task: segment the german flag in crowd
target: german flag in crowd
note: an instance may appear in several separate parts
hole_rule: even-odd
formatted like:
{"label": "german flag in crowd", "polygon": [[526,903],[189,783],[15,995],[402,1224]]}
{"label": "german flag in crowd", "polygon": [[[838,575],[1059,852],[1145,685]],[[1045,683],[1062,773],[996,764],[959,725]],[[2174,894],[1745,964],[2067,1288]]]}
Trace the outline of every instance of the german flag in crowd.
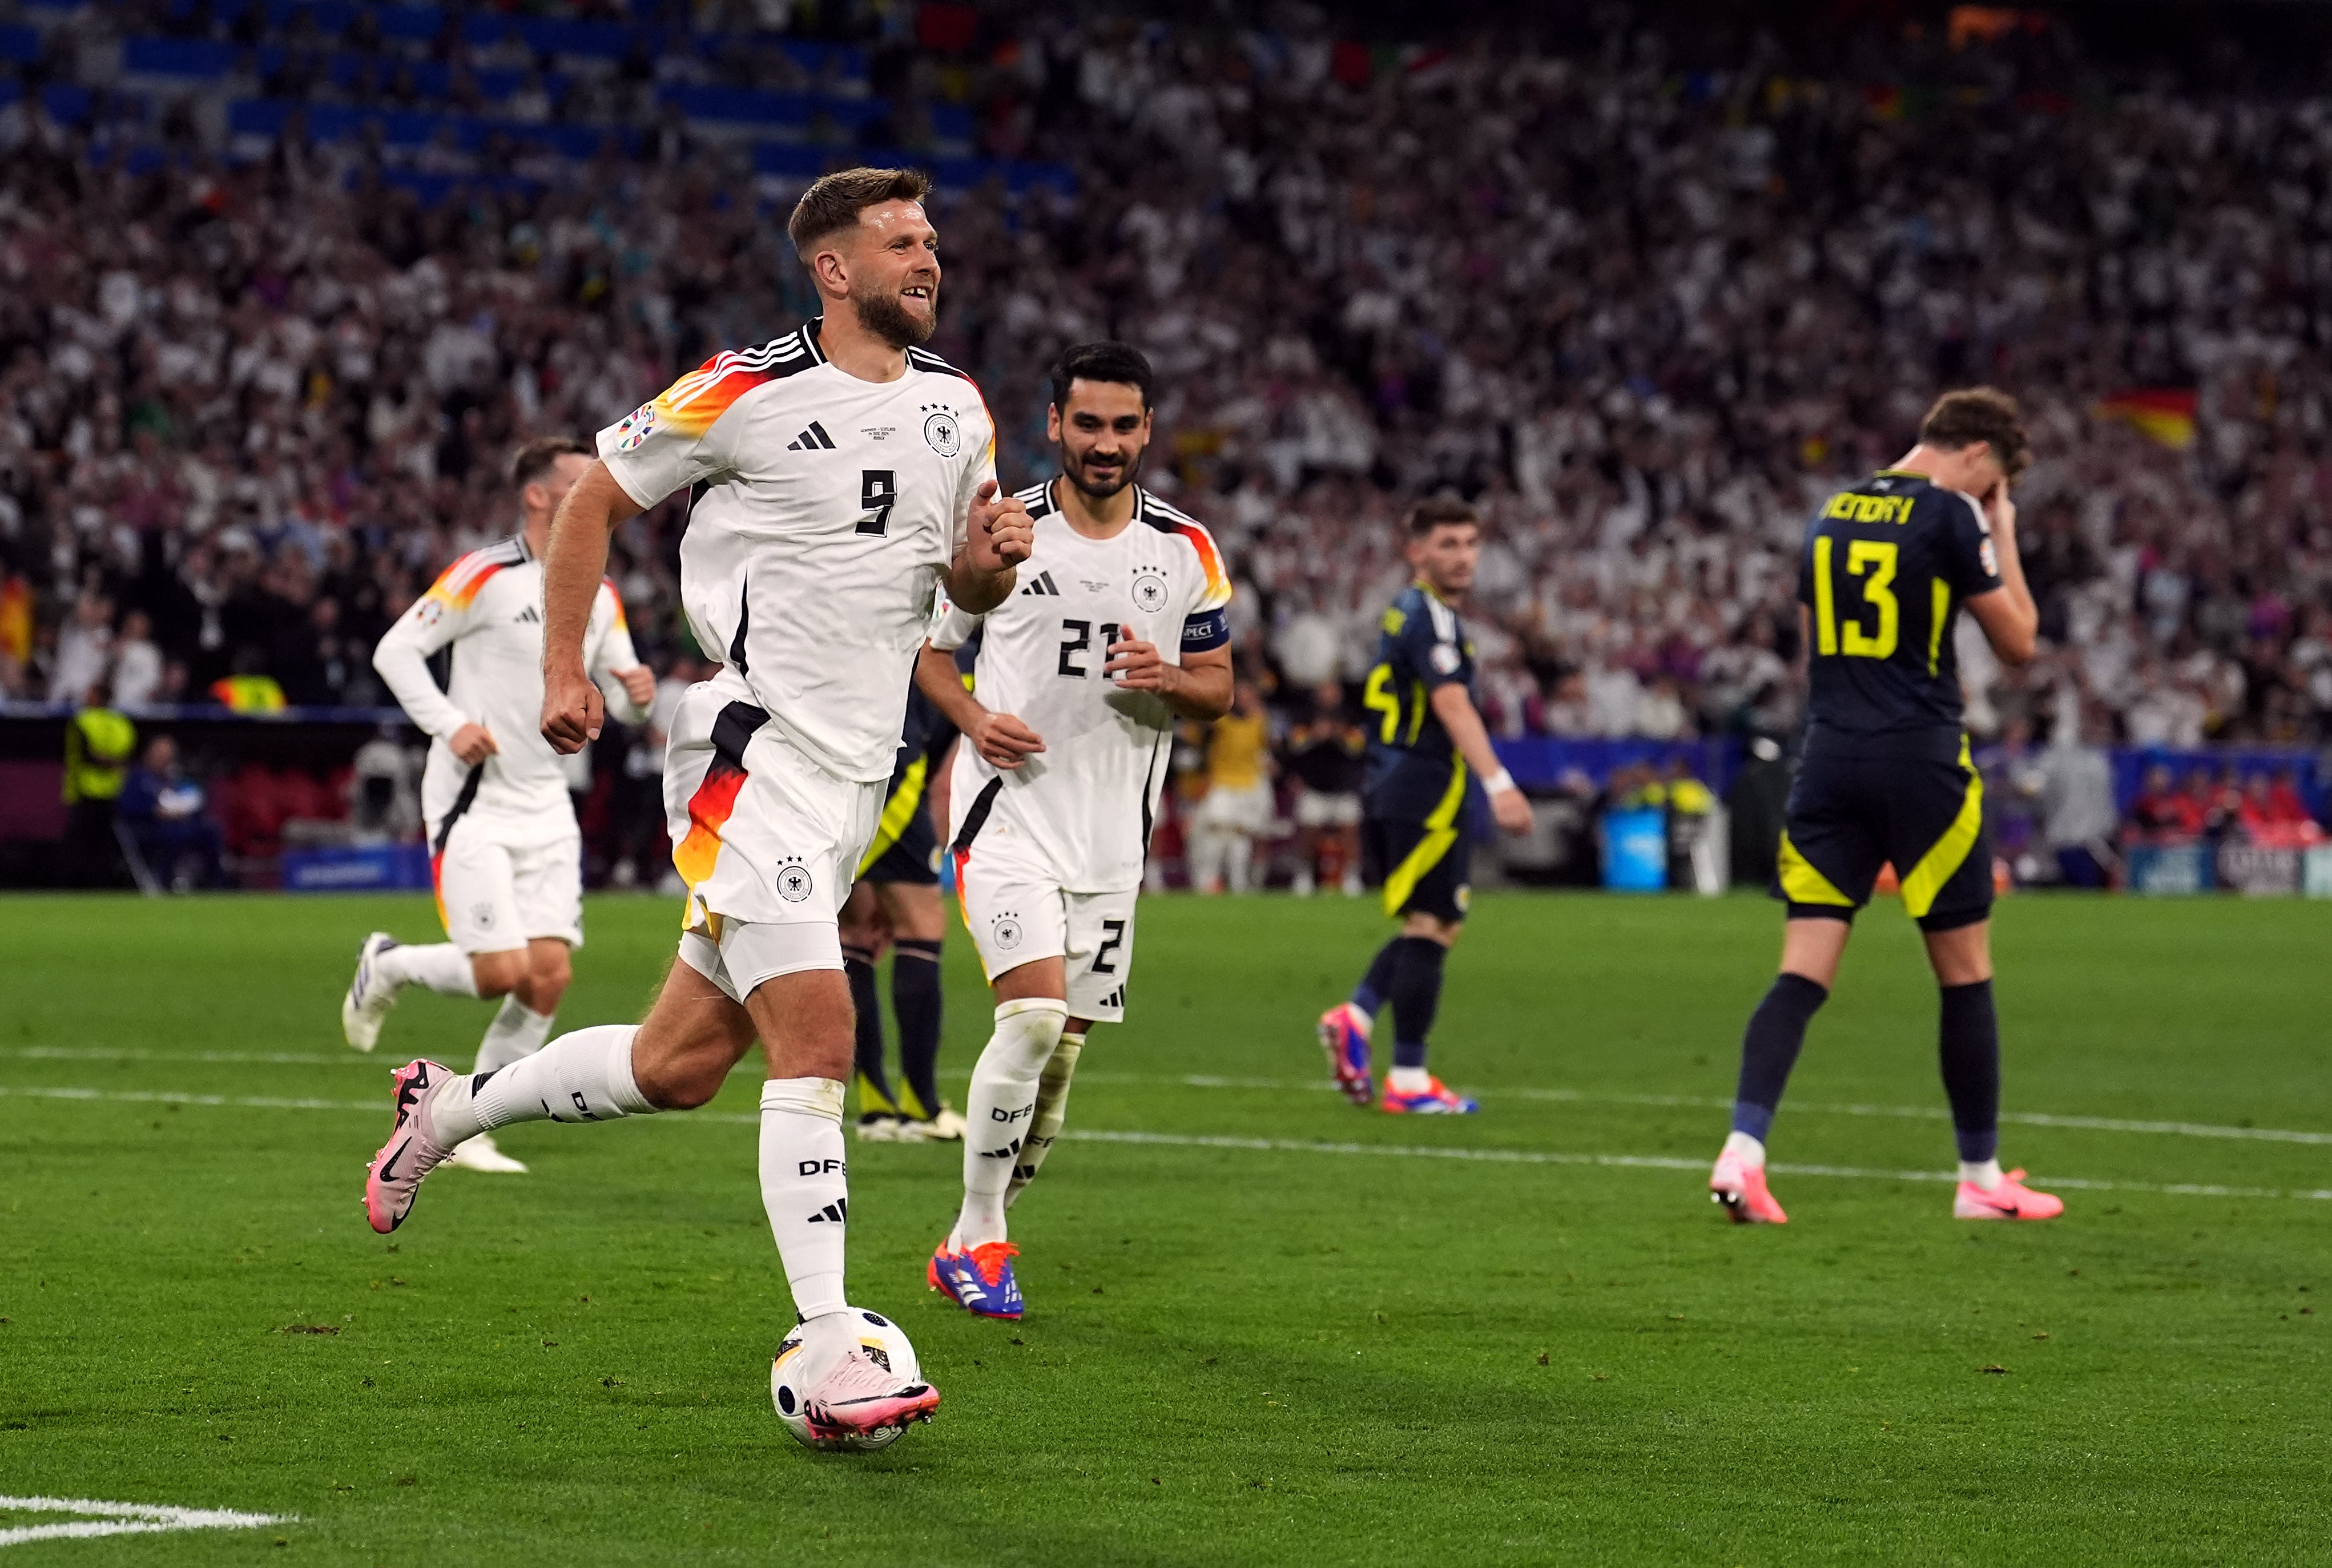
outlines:
{"label": "german flag in crowd", "polygon": [[2098,418],[2126,422],[2147,437],[2169,448],[2182,450],[2191,446],[2194,438],[2198,394],[2192,388],[2158,387],[2128,389],[2111,394],[2093,406],[2092,414]]}

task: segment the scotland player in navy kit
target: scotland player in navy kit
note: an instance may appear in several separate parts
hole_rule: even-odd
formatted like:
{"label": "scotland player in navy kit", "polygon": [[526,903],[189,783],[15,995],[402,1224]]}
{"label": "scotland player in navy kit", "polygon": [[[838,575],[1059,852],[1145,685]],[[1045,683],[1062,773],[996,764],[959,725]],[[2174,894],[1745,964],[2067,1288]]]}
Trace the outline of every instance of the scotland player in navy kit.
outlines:
{"label": "scotland player in navy kit", "polygon": [[1384,912],[1403,921],[1400,934],[1381,947],[1352,999],[1322,1015],[1318,1034],[1338,1086],[1358,1106],[1374,1098],[1370,1039],[1375,1013],[1390,1002],[1396,1028],[1394,1057],[1381,1104],[1387,1113],[1471,1114],[1478,1104],[1446,1088],[1426,1067],[1427,1038],[1438,1004],[1444,961],[1468,909],[1470,801],[1484,793],[1498,827],[1518,835],[1531,829],[1531,808],[1496,757],[1471,698],[1475,653],[1456,612],[1472,582],[1480,550],[1478,521],[1471,507],[1453,498],[1420,502],[1410,516],[1408,557],[1417,578],[1384,613],[1377,659],[1365,685],[1370,749],[1364,796],[1364,834],[1382,869]]}
{"label": "scotland player in navy kit", "polygon": [[2062,1200],[2022,1186],[2022,1171],[2002,1172],[1996,1158],[2000,1069],[1989,940],[1993,865],[1981,778],[1971,765],[1951,631],[1964,605],[2004,664],[2021,665],[2033,656],[2038,617],[2020,565],[2009,483],[2030,461],[2016,403],[1988,387],[1945,395],[1924,420],[1918,445],[1896,465],[1827,501],[1807,531],[1801,570],[1802,622],[1810,654],[1809,721],[1803,760],[1789,798],[1775,891],[1788,907],[1780,974],[1746,1028],[1732,1131],[1710,1175],[1711,1195],[1736,1222],[1785,1223],[1786,1216],[1765,1185],[1765,1139],[1811,1018],[1827,999],[1857,911],[1869,899],[1882,864],[1897,869],[1905,907],[1920,926],[1940,990],[1940,1061],[1961,1157],[1955,1218],[2044,1220],[2062,1213]]}

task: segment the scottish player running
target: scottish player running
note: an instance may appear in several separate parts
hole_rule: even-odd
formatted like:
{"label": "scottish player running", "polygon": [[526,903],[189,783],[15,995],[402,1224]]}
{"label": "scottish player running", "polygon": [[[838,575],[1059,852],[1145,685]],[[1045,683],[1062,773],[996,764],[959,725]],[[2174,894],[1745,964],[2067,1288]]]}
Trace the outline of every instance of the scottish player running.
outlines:
{"label": "scottish player running", "polygon": [[2038,616],[2021,568],[2010,484],[2030,461],[2017,404],[1989,387],[1945,394],[1925,417],[1917,445],[1898,464],[1826,502],[1807,530],[1801,566],[1801,621],[1810,654],[1811,693],[1803,760],[1789,798],[1775,892],[1788,908],[1779,975],[1746,1028],[1732,1130],[1710,1175],[1711,1194],[1738,1223],[1787,1221],[1765,1181],[1765,1140],[1811,1017],[1827,999],[1857,912],[1870,897],[1882,864],[1897,869],[1905,909],[1919,924],[1940,992],[1940,1059],[1961,1161],[1953,1212],[1959,1219],[2048,1219],[2062,1213],[2062,1200],[2022,1186],[2022,1171],[2002,1172],[1996,1158],[2000,1065],[1989,937],[1993,860],[1981,778],[1971,764],[1954,650],[1953,624],[1964,606],[2002,663],[2021,666],[2033,657]]}
{"label": "scottish player running", "polygon": [[[996,997],[995,1030],[975,1067],[965,1108],[964,1196],[957,1222],[928,1263],[928,1282],[978,1315],[1017,1319],[1023,1312],[1004,1211],[1034,1177],[1062,1126],[1072,1076],[1091,1025],[1123,1018],[1134,949],[1136,905],[1153,817],[1168,769],[1174,718],[1217,719],[1231,702],[1232,663],[1224,608],[1232,592],[1219,553],[1205,528],[1133,483],[1152,431],[1150,365],[1137,350],[1117,342],[1072,348],[1054,368],[1048,432],[1058,446],[1061,474],[1020,494],[1034,520],[1035,543],[1016,595],[980,615],[958,601],[938,619],[918,668],[918,685],[962,732],[951,785],[951,851],[961,912]],[[979,633],[973,689],[964,689],[952,655]]]}
{"label": "scottish player running", "polygon": [[1366,1108],[1373,1098],[1371,1039],[1375,1014],[1389,1002],[1396,1028],[1393,1058],[1380,1104],[1388,1114],[1473,1114],[1477,1103],[1447,1088],[1427,1067],[1429,1034],[1438,1008],[1447,953],[1458,937],[1469,904],[1470,805],[1477,791],[1486,796],[1494,821],[1508,833],[1527,833],[1533,821],[1529,804],[1496,757],[1471,695],[1475,653],[1457,613],[1472,584],[1480,551],[1478,519],[1470,506],[1452,497],[1420,502],[1410,513],[1407,555],[1416,580],[1387,609],[1363,699],[1371,715],[1362,829],[1382,868],[1384,911],[1402,922],[1400,934],[1381,947],[1350,999],[1326,1010],[1317,1031],[1337,1085],[1353,1104]]}
{"label": "scottish player running", "polygon": [[[512,537],[461,557],[381,637],[373,664],[414,723],[432,737],[422,787],[432,877],[447,942],[404,945],[380,931],[366,938],[341,1010],[345,1038],[355,1049],[371,1051],[401,988],[416,984],[445,994],[503,1000],[481,1043],[473,1071],[492,1072],[541,1048],[571,975],[570,951],[582,944],[581,842],[562,761],[540,735],[543,554],[556,509],[591,463],[589,448],[569,439],[530,441],[513,455],[509,476],[522,506],[522,528]],[[620,722],[638,723],[654,694],[655,676],[636,656],[615,588],[599,585],[584,636],[587,666]],[[480,1171],[524,1172],[482,1132],[454,1151],[453,1164]],[[450,686],[441,691],[428,667],[429,656],[450,646]]]}
{"label": "scottish player running", "polygon": [[674,718],[664,786],[676,867],[689,887],[679,956],[642,1025],[578,1030],[504,1071],[468,1077],[418,1060],[397,1074],[396,1124],[366,1183],[368,1219],[385,1233],[406,1219],[422,1179],[462,1138],[518,1120],[597,1121],[703,1104],[759,1037],[769,1062],[760,1116],[761,1191],[802,1326],[808,1419],[814,1433],[837,1437],[929,1416],[939,1394],[865,1353],[843,1289],[848,1195],[842,1112],[854,1037],[836,916],[877,823],[899,743],[907,684],[937,588],[974,612],[1002,602],[1030,545],[1026,507],[994,492],[991,420],[970,379],[918,347],[933,331],[941,271],[920,173],[860,167],[817,180],[797,204],[788,229],[826,310],[823,318],[758,349],[719,356],[599,436],[599,460],[571,492],[554,529],[547,569],[543,733],[565,753],[598,733],[602,712],[579,655],[587,612],[615,525],[683,489],[693,497],[682,552],[682,599],[698,644],[722,656],[715,678],[691,688]]}

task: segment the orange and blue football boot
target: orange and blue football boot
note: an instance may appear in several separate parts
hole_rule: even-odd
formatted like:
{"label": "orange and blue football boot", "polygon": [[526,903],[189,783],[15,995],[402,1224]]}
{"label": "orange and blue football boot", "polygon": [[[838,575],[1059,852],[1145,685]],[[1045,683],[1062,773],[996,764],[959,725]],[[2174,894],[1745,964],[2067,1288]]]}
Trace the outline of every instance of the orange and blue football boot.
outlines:
{"label": "orange and blue football boot", "polygon": [[989,1242],[952,1253],[944,1239],[927,1264],[927,1283],[977,1316],[1016,1321],[1023,1316],[1023,1301],[1011,1262],[1018,1248],[1007,1242]]}
{"label": "orange and blue football boot", "polygon": [[1478,1113],[1478,1103],[1472,1098],[1459,1095],[1449,1089],[1437,1077],[1430,1077],[1425,1090],[1410,1093],[1399,1092],[1388,1083],[1381,1102],[1381,1109],[1387,1113],[1427,1114],[1470,1114]]}
{"label": "orange and blue football boot", "polygon": [[1370,1036],[1371,1025],[1368,1016],[1349,1001],[1337,1004],[1320,1016],[1316,1035],[1331,1066],[1336,1086],[1353,1104],[1366,1109],[1373,1099]]}

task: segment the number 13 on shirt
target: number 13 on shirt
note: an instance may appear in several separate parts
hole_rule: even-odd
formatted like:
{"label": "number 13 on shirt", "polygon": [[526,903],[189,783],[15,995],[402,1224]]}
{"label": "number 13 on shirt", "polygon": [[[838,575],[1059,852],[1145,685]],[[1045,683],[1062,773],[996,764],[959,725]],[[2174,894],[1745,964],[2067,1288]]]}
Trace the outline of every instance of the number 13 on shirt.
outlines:
{"label": "number 13 on shirt", "polygon": [[[1823,534],[1812,543],[1817,650],[1820,655],[1885,659],[1893,655],[1898,644],[1899,606],[1891,588],[1898,567],[1899,547],[1892,542],[1860,540],[1849,540],[1845,558],[1845,577],[1859,582],[1863,603],[1840,626],[1836,611],[1837,594],[1847,585],[1833,578],[1833,538]],[[1863,614],[1875,609],[1878,617],[1875,635],[1865,630]]]}

